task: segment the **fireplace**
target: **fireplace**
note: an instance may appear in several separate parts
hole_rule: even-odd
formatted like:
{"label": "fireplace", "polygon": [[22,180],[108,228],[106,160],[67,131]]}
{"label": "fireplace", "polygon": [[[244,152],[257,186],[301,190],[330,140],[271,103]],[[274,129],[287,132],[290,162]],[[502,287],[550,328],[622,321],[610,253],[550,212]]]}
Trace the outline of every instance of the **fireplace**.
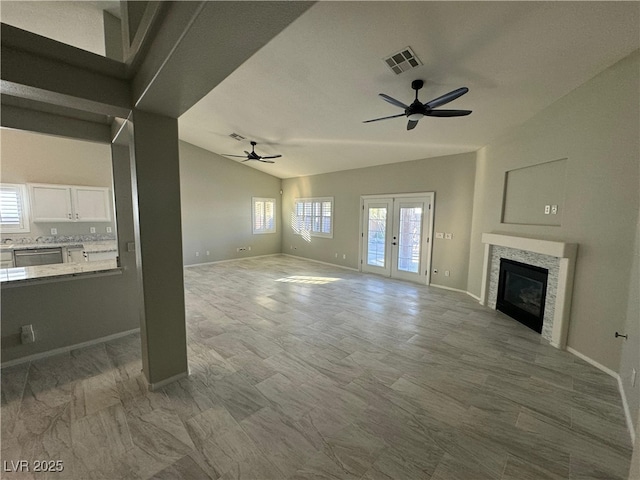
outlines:
{"label": "fireplace", "polygon": [[540,334],[543,327],[548,274],[548,269],[511,260],[501,257],[500,264],[496,309],[505,313]]}
{"label": "fireplace", "polygon": [[578,248],[578,244],[544,239],[539,239],[496,233],[482,233],[482,240],[485,248],[480,303],[494,309],[497,308],[498,287],[500,282],[500,267],[501,259],[506,259],[548,270],[543,320],[541,337],[557,348],[565,348],[569,324],[573,277]]}

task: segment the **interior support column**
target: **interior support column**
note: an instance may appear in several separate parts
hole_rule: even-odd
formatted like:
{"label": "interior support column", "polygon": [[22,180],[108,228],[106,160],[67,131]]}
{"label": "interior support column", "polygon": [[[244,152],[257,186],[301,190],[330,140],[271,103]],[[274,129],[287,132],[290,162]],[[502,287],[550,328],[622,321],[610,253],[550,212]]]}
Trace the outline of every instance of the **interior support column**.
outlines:
{"label": "interior support column", "polygon": [[143,370],[152,390],[188,375],[185,316],[181,223],[178,130],[177,119],[134,109],[132,113],[133,126],[132,159],[132,175],[135,225],[136,257],[138,277],[141,282],[141,331]]}

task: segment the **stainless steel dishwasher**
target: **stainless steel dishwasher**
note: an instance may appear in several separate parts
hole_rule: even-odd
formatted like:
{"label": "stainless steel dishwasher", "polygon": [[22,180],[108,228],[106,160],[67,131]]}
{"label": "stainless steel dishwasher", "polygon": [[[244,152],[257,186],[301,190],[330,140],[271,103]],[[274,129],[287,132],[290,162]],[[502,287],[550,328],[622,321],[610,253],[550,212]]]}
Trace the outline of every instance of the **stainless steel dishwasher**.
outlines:
{"label": "stainless steel dishwasher", "polygon": [[40,248],[34,249],[14,250],[15,267],[23,267],[43,265],[63,263],[62,251],[62,247],[54,247],[50,248]]}

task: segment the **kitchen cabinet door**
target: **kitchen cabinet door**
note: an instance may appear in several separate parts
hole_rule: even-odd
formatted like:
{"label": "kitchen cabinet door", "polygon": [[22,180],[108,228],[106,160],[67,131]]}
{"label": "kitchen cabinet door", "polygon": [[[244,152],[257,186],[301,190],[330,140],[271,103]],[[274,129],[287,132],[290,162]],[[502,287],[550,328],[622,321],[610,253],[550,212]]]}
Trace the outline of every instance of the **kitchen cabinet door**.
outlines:
{"label": "kitchen cabinet door", "polygon": [[32,214],[32,218],[34,222],[69,222],[74,221],[73,214],[70,191],[70,187],[62,185],[30,185],[30,194]]}
{"label": "kitchen cabinet door", "polygon": [[8,250],[0,252],[0,268],[12,268],[14,267],[14,263],[13,252],[12,250]]}
{"label": "kitchen cabinet door", "polygon": [[74,216],[76,221],[95,222],[106,222],[111,221],[111,203],[109,195],[109,189],[96,187],[72,187],[73,197],[73,202],[75,209]]}

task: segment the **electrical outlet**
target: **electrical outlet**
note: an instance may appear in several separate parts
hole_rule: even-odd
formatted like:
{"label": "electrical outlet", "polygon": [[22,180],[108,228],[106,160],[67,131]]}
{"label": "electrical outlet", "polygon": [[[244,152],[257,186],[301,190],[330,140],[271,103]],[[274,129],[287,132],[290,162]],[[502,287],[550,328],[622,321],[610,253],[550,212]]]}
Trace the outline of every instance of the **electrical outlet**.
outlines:
{"label": "electrical outlet", "polygon": [[249,252],[250,250],[251,252],[251,246],[250,246],[247,248]]}
{"label": "electrical outlet", "polygon": [[108,226],[106,228],[106,233],[112,233],[112,227]]}
{"label": "electrical outlet", "polygon": [[342,257],[344,259],[346,259],[346,254],[343,254]]}
{"label": "electrical outlet", "polygon": [[335,254],[335,258],[338,258],[338,254],[337,251]]}
{"label": "electrical outlet", "polygon": [[200,253],[196,251],[195,254],[196,258],[197,256],[198,258]]}
{"label": "electrical outlet", "polygon": [[444,233],[440,232],[436,232],[435,234],[435,238],[438,239],[443,239],[444,237]]}
{"label": "electrical outlet", "polygon": [[35,333],[31,324],[29,324],[21,327],[21,343],[25,344],[34,343],[35,341]]}
{"label": "electrical outlet", "polygon": [[451,233],[445,233],[445,239],[451,240],[453,238],[453,234]]}
{"label": "electrical outlet", "polygon": [[549,215],[551,211],[551,206],[549,205],[545,205],[544,209],[544,213],[545,215]]}
{"label": "electrical outlet", "polygon": [[57,235],[57,228],[51,228],[51,235]]}
{"label": "electrical outlet", "polygon": [[445,271],[445,276],[448,277],[450,276],[450,271],[448,270]]}
{"label": "electrical outlet", "polygon": [[96,233],[96,228],[94,227],[90,227],[90,233]]}
{"label": "electrical outlet", "polygon": [[207,250],[206,253],[207,257],[208,256],[210,255],[210,251]]}

